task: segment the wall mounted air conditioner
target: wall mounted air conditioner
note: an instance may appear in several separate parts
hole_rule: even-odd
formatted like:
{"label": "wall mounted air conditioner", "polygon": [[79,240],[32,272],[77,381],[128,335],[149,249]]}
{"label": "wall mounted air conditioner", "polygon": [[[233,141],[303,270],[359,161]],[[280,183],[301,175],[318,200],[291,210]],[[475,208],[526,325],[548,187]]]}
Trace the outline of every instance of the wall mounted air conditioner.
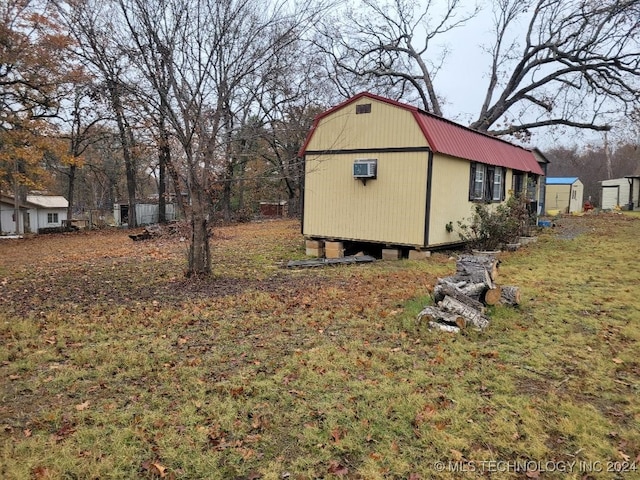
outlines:
{"label": "wall mounted air conditioner", "polygon": [[353,168],[353,177],[360,179],[375,179],[377,175],[377,159],[360,159],[354,161]]}

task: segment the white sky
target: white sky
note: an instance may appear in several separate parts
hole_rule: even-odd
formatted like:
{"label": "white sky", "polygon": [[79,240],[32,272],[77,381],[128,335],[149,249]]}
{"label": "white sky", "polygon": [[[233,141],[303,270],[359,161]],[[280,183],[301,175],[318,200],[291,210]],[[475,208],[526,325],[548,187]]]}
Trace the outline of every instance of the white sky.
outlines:
{"label": "white sky", "polygon": [[[445,100],[442,106],[445,117],[465,125],[475,119],[481,107],[487,89],[490,57],[481,47],[490,43],[492,39],[492,12],[486,1],[482,11],[464,25],[438,38],[435,45],[446,46],[450,52],[436,78],[434,83],[437,91]],[[584,131],[579,133],[574,129],[557,128],[533,129],[529,146],[544,150],[560,145],[569,147],[585,145],[589,143],[602,143],[602,133]],[[527,27],[526,18],[521,20],[520,27],[523,31]]]}

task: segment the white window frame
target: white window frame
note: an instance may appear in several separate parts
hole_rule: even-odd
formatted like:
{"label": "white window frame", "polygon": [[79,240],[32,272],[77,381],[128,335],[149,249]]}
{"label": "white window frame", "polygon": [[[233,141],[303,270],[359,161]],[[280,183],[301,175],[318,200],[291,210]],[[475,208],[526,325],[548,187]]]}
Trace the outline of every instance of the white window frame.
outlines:
{"label": "white window frame", "polygon": [[55,224],[59,223],[58,219],[59,219],[58,213],[47,213],[47,223],[50,224]]}

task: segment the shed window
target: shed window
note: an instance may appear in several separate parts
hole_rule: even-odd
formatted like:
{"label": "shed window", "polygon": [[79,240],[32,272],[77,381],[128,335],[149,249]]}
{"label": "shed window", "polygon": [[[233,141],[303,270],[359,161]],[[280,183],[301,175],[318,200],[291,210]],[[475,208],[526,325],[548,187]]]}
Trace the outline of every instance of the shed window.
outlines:
{"label": "shed window", "polygon": [[504,199],[504,173],[502,168],[495,168],[493,175],[493,184],[492,201],[500,201]]}
{"label": "shed window", "polygon": [[473,181],[473,189],[472,198],[475,200],[484,200],[484,191],[486,172],[486,165],[478,164],[475,169],[475,173]]}
{"label": "shed window", "polygon": [[364,114],[371,113],[371,103],[367,103],[369,104],[360,104],[356,105],[356,114]]}
{"label": "shed window", "polygon": [[505,170],[501,167],[497,167],[479,163],[471,163],[471,169],[469,195],[469,201],[501,202],[505,197],[505,186],[504,182],[505,176]]}
{"label": "shed window", "polygon": [[517,172],[519,173],[514,172],[513,177],[513,183],[512,188],[513,190],[515,195],[519,195],[523,193],[524,193],[524,173],[521,172]]}
{"label": "shed window", "polygon": [[47,222],[50,223],[58,223],[58,213],[48,213],[47,216]]}

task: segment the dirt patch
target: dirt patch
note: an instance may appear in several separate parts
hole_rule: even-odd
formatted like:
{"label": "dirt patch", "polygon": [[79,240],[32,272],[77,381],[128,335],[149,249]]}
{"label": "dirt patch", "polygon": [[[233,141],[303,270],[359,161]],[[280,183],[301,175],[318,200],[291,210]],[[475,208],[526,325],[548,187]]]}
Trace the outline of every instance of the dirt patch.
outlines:
{"label": "dirt patch", "polygon": [[554,222],[555,225],[554,230],[558,238],[565,240],[572,240],[593,230],[588,218],[582,217],[566,216],[560,218]]}

